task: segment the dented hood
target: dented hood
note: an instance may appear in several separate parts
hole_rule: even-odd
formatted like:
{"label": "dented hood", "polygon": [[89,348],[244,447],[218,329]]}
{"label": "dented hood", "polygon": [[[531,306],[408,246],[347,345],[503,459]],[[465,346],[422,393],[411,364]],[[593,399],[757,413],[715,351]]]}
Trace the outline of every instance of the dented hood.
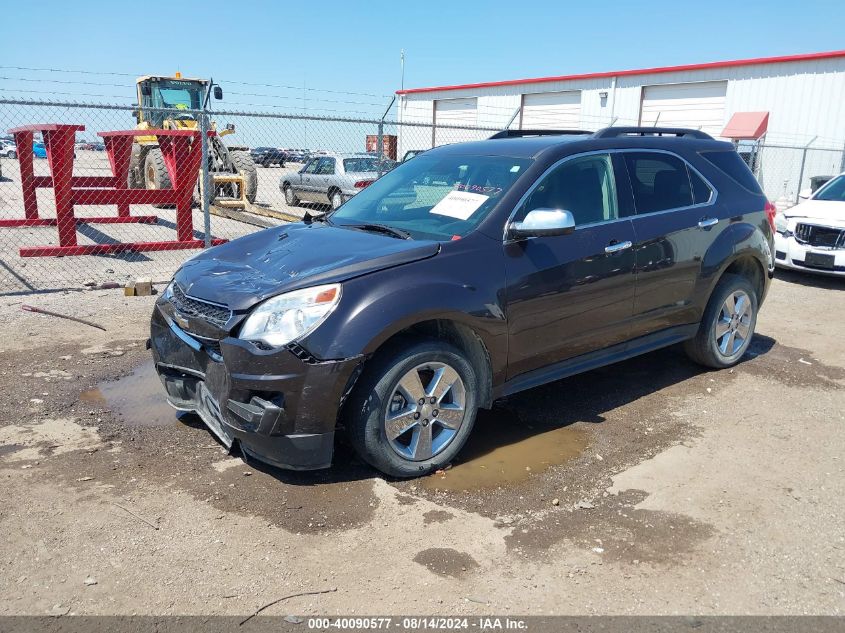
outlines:
{"label": "dented hood", "polygon": [[226,305],[235,311],[244,310],[269,297],[295,289],[325,283],[338,282],[379,270],[431,257],[439,251],[439,242],[407,240],[351,229],[340,228],[321,223],[295,224],[261,231],[211,249],[186,262],[174,277],[186,293],[196,298]]}

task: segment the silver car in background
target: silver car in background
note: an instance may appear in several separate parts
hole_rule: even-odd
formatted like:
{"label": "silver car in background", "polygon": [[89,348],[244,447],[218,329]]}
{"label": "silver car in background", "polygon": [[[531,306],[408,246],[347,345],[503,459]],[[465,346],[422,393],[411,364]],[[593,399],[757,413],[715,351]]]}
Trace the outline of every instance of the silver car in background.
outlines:
{"label": "silver car in background", "polygon": [[[379,162],[376,157],[365,154],[351,154],[327,153],[313,156],[298,172],[289,172],[281,177],[279,185],[288,206],[296,206],[301,201],[329,204],[335,209],[379,177]],[[382,166],[382,173],[387,170]]]}

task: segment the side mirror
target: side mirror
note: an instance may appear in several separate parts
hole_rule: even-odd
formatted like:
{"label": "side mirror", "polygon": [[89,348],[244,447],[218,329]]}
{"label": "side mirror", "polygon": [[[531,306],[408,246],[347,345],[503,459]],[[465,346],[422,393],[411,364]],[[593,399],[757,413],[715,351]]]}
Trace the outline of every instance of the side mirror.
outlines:
{"label": "side mirror", "polygon": [[151,96],[152,92],[151,87],[149,84],[143,84],[141,87],[141,92],[142,96]]}
{"label": "side mirror", "polygon": [[213,88],[213,94],[215,99],[218,100],[222,100],[223,96],[223,92],[221,87],[217,85],[216,84]]}
{"label": "side mirror", "polygon": [[228,124],[227,124],[225,128],[227,131],[234,132],[235,130],[235,125],[230,123]]}
{"label": "side mirror", "polygon": [[573,232],[575,228],[575,219],[571,212],[565,210],[541,208],[530,211],[522,221],[512,223],[509,228],[509,234],[515,238],[565,235]]}
{"label": "side mirror", "polygon": [[805,188],[799,192],[799,199],[804,200],[809,200],[813,193],[813,190],[810,188]]}

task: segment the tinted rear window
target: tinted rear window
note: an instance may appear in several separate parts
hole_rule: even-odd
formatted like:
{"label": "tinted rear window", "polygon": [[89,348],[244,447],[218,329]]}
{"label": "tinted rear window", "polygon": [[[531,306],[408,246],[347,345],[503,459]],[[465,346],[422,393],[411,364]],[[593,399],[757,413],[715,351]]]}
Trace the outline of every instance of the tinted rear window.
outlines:
{"label": "tinted rear window", "polygon": [[712,192],[710,188],[702,178],[692,169],[688,169],[690,180],[692,186],[694,199],[695,204],[700,204],[708,202],[711,198]]}
{"label": "tinted rear window", "polygon": [[763,193],[753,174],[738,153],[734,151],[710,151],[708,152],[701,152],[701,156],[706,159],[720,170],[730,177],[744,188],[754,193]]}
{"label": "tinted rear window", "polygon": [[670,209],[691,206],[693,202],[689,179],[685,163],[676,157],[666,154],[650,152],[625,152],[625,158],[633,190],[637,214],[648,213]]}

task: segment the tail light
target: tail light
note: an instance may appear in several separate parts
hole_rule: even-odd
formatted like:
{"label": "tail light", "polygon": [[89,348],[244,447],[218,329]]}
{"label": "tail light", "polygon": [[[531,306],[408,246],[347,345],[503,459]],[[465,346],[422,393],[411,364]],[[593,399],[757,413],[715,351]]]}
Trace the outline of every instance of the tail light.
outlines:
{"label": "tail light", "polygon": [[771,227],[773,232],[775,231],[775,217],[777,210],[776,206],[771,202],[767,200],[764,209],[768,221]]}
{"label": "tail light", "polygon": [[371,184],[372,184],[373,180],[362,180],[354,183],[354,188],[358,189],[362,189],[365,188]]}

